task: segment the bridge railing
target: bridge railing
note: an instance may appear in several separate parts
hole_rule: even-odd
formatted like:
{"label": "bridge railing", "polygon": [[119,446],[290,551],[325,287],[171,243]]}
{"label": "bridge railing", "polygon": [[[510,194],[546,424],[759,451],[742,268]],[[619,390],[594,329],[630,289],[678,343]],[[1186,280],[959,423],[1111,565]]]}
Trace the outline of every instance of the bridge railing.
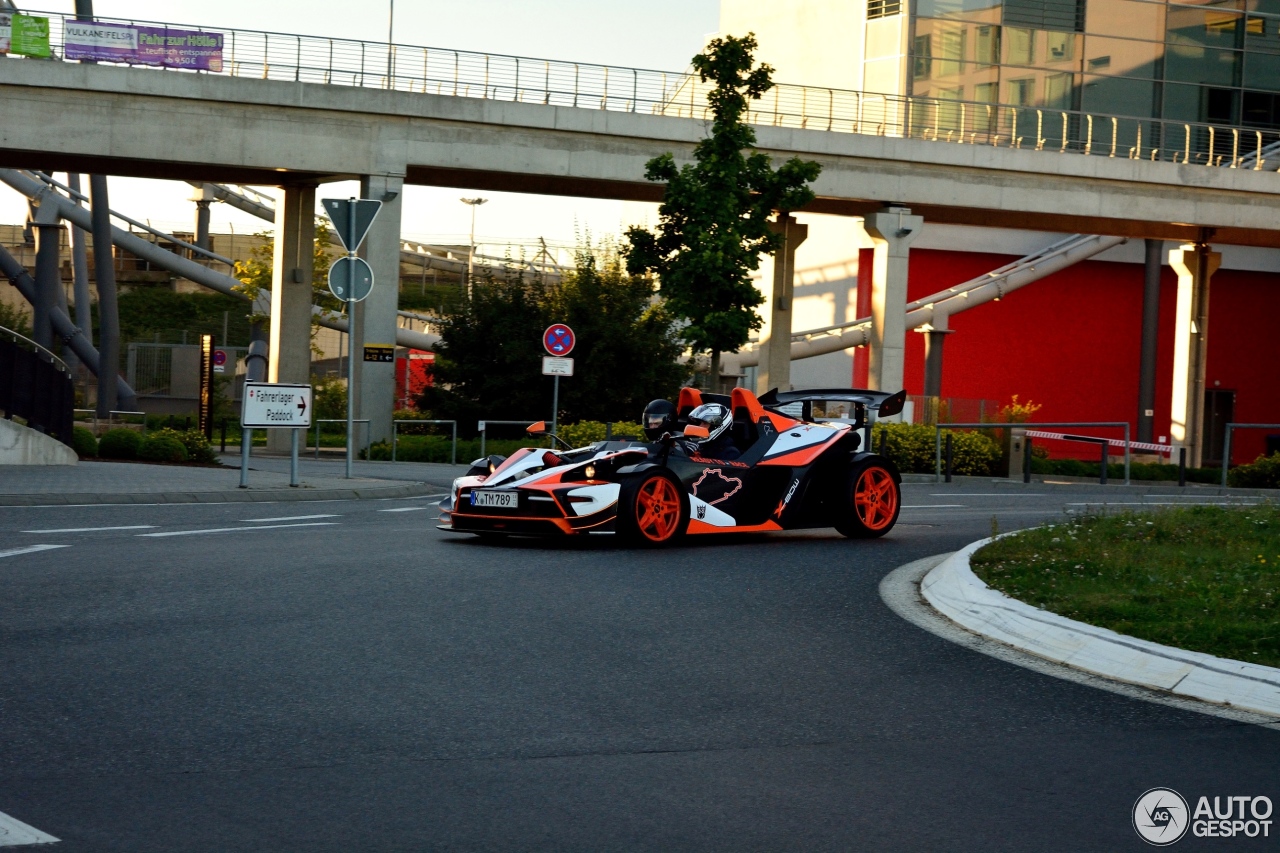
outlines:
{"label": "bridge railing", "polygon": [[[197,73],[370,88],[436,95],[703,119],[711,116],[706,97],[710,87],[688,72],[670,72],[418,46],[237,29],[187,27],[191,30],[223,34],[223,59],[220,72],[166,69],[173,73]],[[1016,105],[1001,105],[937,98],[888,95],[830,88],[778,84],[754,104],[746,119],[755,125],[917,139],[949,143],[1207,166],[1280,171],[1280,131]],[[50,18],[51,45],[56,56],[63,55],[66,14],[37,12]],[[167,26],[154,21],[98,18],[99,22],[144,26]]]}

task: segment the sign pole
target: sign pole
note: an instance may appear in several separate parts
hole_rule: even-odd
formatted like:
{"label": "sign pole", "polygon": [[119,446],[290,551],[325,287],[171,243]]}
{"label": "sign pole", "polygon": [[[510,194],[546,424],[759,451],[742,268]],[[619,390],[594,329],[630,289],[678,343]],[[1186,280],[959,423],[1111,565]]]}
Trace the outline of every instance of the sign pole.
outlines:
{"label": "sign pole", "polygon": [[252,434],[252,430],[248,428],[242,428],[241,447],[241,463],[239,488],[248,488],[248,471]]}
{"label": "sign pole", "polygon": [[355,232],[356,228],[355,199],[350,197],[347,204],[349,209],[347,236],[348,258],[352,260],[348,264],[347,314],[348,318],[348,386],[347,390],[345,478],[352,479],[352,463],[354,444],[354,363],[355,321],[354,314],[356,277],[355,252],[356,239]]}
{"label": "sign pole", "polygon": [[560,376],[556,375],[554,378],[553,391],[553,404],[552,427],[551,432],[553,436],[557,435],[558,400]]}
{"label": "sign pole", "polygon": [[299,487],[298,473],[299,453],[299,430],[295,428],[291,430],[291,452],[290,475],[290,487]]}

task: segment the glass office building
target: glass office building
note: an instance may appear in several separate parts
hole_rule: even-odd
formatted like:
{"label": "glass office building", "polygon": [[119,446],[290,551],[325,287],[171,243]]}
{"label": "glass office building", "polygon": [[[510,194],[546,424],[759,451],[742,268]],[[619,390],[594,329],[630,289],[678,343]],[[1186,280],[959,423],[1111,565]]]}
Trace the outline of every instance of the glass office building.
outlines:
{"label": "glass office building", "polygon": [[964,101],[1269,129],[1280,128],[1280,0],[1220,0],[1172,2],[1149,0],[916,0],[911,6],[907,91],[916,96]]}

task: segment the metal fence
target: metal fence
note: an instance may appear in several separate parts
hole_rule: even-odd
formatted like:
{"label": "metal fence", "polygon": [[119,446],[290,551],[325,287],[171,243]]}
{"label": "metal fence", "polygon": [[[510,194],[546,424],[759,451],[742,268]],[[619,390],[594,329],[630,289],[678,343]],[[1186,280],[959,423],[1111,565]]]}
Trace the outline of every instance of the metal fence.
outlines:
{"label": "metal fence", "polygon": [[6,419],[21,418],[26,424],[67,444],[71,444],[73,425],[74,392],[71,374],[65,363],[51,352],[33,341],[9,329],[0,327],[0,407]]}
{"label": "metal fence", "polygon": [[[403,92],[705,119],[711,115],[706,96],[710,87],[692,74],[472,52],[441,48],[223,28],[203,30],[224,35],[224,61],[220,72],[165,69],[160,73],[195,73],[382,89]],[[1280,131],[1036,107],[881,94],[831,88],[778,84],[753,104],[745,119],[755,125],[910,138],[957,144],[1263,170],[1280,165]],[[51,42],[56,56],[63,53],[65,22],[76,18],[62,13],[38,12],[50,18]],[[141,20],[97,18],[103,22],[156,26],[166,24]]]}
{"label": "metal fence", "polygon": [[[956,429],[1027,429],[1051,427],[1056,428],[1108,428],[1123,429],[1124,471],[1124,485],[1130,485],[1131,456],[1130,445],[1130,424],[1126,422],[1071,422],[1049,423],[1023,423],[944,423],[935,425],[935,482],[943,483],[943,452],[942,431]],[[1110,446],[1114,440],[1089,437],[1087,439],[1105,443]],[[1104,484],[1106,467],[1104,463],[1102,478]],[[1106,458],[1105,448],[1102,457]]]}
{"label": "metal fence", "polygon": [[1280,424],[1272,423],[1226,423],[1225,428],[1223,455],[1221,474],[1221,485],[1225,487],[1228,483],[1228,473],[1230,465],[1234,430],[1239,429],[1280,429]]}

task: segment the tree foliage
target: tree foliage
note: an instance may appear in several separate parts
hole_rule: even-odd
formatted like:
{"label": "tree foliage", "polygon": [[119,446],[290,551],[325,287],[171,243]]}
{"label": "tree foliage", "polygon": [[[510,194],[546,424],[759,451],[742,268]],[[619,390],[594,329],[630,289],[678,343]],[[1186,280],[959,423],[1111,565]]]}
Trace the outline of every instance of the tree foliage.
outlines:
{"label": "tree foliage", "polygon": [[793,157],[775,171],[768,155],[754,150],[755,132],[743,119],[749,105],[772,87],[772,68],[765,63],[753,68],[754,33],[742,38],[728,37],[711,40],[706,52],[694,57],[693,66],[701,81],[714,83],[707,97],[714,119],[709,136],[696,145],[693,163],[678,167],[670,152],[647,162],[646,179],[667,184],[656,234],[638,226],[628,229],[627,269],[633,274],[657,274],[668,310],[689,322],[682,334],[694,352],[736,351],[763,322],[755,310],[765,299],[749,278],[763,254],[773,255],[783,247],[783,236],[770,230],[769,216],[800,208],[815,197],[808,185],[819,175],[820,165]]}
{"label": "tree foliage", "polygon": [[[242,283],[234,289],[249,299],[252,306],[263,290],[270,290],[272,282],[274,253],[274,237],[265,231],[256,234],[263,241],[250,251],[250,258],[235,263],[234,276]],[[335,251],[330,236],[330,229],[325,221],[316,221],[313,255],[312,302],[335,314],[340,314],[345,305],[328,290],[328,272],[335,256]],[[315,335],[319,327],[318,317],[312,316],[312,349],[316,350]],[[267,316],[253,311],[248,316],[252,322],[265,322]]]}
{"label": "tree foliage", "polygon": [[547,418],[552,410],[552,377],[541,376],[542,332],[554,322],[567,322],[576,332],[575,376],[560,380],[560,420],[633,421],[650,399],[673,394],[686,376],[686,369],[676,361],[683,347],[663,306],[654,303],[651,281],[627,275],[616,252],[584,250],[578,254],[576,269],[557,285],[544,285],[513,272],[498,275],[488,272],[476,282],[470,299],[443,316],[434,369],[434,384],[423,391],[418,407],[439,418],[457,419],[464,433],[470,433],[478,419]]}

